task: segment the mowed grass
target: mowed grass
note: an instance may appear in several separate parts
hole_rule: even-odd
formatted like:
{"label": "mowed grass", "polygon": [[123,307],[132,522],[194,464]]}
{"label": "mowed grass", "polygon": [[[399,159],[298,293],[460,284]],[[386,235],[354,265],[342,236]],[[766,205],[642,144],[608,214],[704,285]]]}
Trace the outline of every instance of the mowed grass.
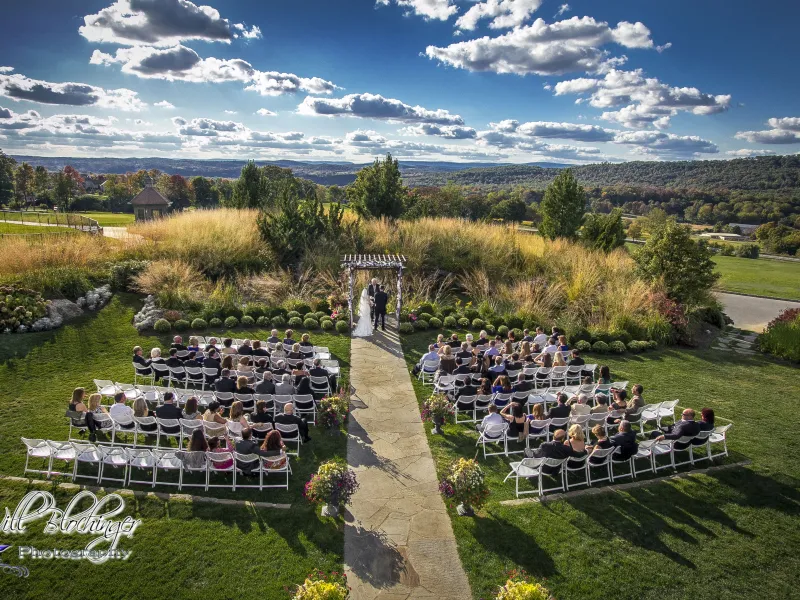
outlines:
{"label": "mowed grass", "polygon": [[[293,458],[289,490],[245,490],[185,488],[183,493],[267,502],[291,503],[289,510],[233,506],[139,497],[127,500],[129,514],[144,520],[131,541],[125,539],[119,547],[135,551],[126,563],[96,567],[80,561],[51,561],[26,564],[32,571],[30,578],[0,577],[0,598],[39,598],[58,588],[58,598],[114,597],[119,598],[245,597],[256,593],[260,598],[287,599],[290,595],[283,586],[292,586],[318,567],[324,570],[340,569],[343,561],[343,521],[319,517],[319,507],[310,506],[302,496],[303,485],[323,460],[346,457],[346,437],[311,428],[312,441],[302,446],[299,459]],[[64,414],[72,389],[80,385],[93,392],[92,379],[99,378],[132,383],[131,348],[135,345],[168,347],[170,336],[139,335],[130,323],[135,312],[142,306],[138,298],[131,295],[118,295],[98,314],[86,315],[56,331],[0,337],[0,475],[23,476],[25,453],[20,437],[66,440],[68,429]],[[82,536],[42,535],[43,523],[30,526],[30,532],[2,543],[27,544],[43,548],[81,548],[90,540]],[[314,343],[328,346],[343,367],[343,382],[348,382],[350,337],[311,332]],[[0,504],[13,509],[26,491],[36,488],[0,480]],[[231,335],[266,339],[270,332],[261,330],[234,330]],[[21,564],[16,557],[5,556],[6,563]],[[113,568],[115,584],[107,579],[108,568]],[[178,492],[177,488],[158,487],[155,491]],[[132,489],[147,492],[151,487],[131,485]],[[65,505],[72,493],[62,497],[59,506]]]}
{"label": "mowed grass", "polygon": [[[553,502],[506,506],[499,501],[514,499],[513,482],[502,483],[511,462],[522,456],[482,458],[475,445],[477,438],[468,425],[445,425],[445,436],[427,435],[439,474],[457,456],[478,457],[492,492],[491,501],[472,519],[460,517],[449,507],[460,556],[476,599],[492,597],[509,569],[522,568],[545,583],[559,600],[579,599],[752,598],[755,589],[763,598],[798,598],[800,563],[796,550],[800,541],[800,464],[794,457],[798,448],[794,435],[800,424],[795,402],[800,393],[800,369],[759,357],[746,357],[713,351],[666,349],[641,355],[589,356],[590,361],[610,365],[613,379],[644,384],[647,403],[679,398],[681,406],[714,408],[718,418],[735,422],[729,436],[730,463],[751,460],[751,465],[647,485],[627,492],[608,492]],[[428,332],[402,337],[407,364],[412,367],[435,335]],[[432,388],[413,380],[419,400],[429,396]],[[521,482],[521,489],[534,489],[526,482]]]}
{"label": "mowed grass", "polygon": [[792,300],[800,300],[800,262],[768,259],[761,258],[755,259],[721,256],[715,256],[713,259],[721,276],[716,286],[721,290]]}
{"label": "mowed grass", "polygon": [[14,223],[0,222],[0,234],[67,234],[80,233],[78,231],[64,227],[53,227],[33,225],[26,225]]}
{"label": "mowed grass", "polygon": [[125,226],[134,223],[136,217],[131,213],[120,213],[98,212],[79,212],[80,215],[96,220],[100,226]]}

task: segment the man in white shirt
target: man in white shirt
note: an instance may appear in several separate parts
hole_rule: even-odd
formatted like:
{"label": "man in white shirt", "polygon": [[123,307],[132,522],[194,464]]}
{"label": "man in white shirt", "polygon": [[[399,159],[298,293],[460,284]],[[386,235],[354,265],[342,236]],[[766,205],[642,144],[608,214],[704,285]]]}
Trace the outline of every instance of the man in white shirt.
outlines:
{"label": "man in white shirt", "polygon": [[421,357],[420,361],[415,366],[412,371],[415,375],[419,373],[422,368],[422,365],[427,361],[435,361],[437,364],[439,361],[439,356],[434,345],[429,345],[429,351]]}
{"label": "man in white shirt", "polygon": [[536,335],[533,339],[534,343],[539,345],[540,348],[544,348],[547,345],[548,339],[547,335],[542,331],[544,330],[540,327],[536,327]]}
{"label": "man in white shirt", "polygon": [[490,404],[488,408],[488,414],[483,418],[481,422],[477,427],[478,431],[481,432],[489,425],[502,424],[504,421],[503,417],[498,413],[497,408],[494,404]]}
{"label": "man in white shirt", "polygon": [[109,415],[114,419],[120,421],[127,421],[132,420],[134,414],[132,409],[126,405],[126,397],[123,392],[119,392],[114,397],[115,403],[109,408]]}
{"label": "man in white shirt", "polygon": [[587,404],[588,400],[588,395],[584,393],[580,393],[574,402],[570,401],[571,405],[571,416],[577,416],[588,415],[591,411],[591,407]]}
{"label": "man in white shirt", "polygon": [[551,338],[547,343],[547,344],[544,348],[543,352],[554,354],[558,351],[558,346],[553,338]]}

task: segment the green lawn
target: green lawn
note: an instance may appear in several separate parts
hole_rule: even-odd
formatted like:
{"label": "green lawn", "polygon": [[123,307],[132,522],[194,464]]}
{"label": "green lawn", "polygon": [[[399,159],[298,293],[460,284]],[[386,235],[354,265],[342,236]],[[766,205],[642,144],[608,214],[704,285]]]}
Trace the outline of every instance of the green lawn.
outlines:
{"label": "green lawn", "polygon": [[135,219],[134,214],[124,213],[94,212],[79,212],[80,215],[96,220],[100,226],[125,226],[134,223]]}
{"label": "green lawn", "polygon": [[[728,462],[752,460],[752,465],[645,486],[628,492],[609,492],[561,501],[512,507],[498,503],[514,497],[513,483],[502,484],[510,460],[502,457],[481,458],[492,493],[491,501],[472,519],[458,517],[449,508],[461,558],[476,599],[490,597],[510,569],[521,567],[537,578],[544,578],[557,599],[752,598],[755,590],[761,598],[798,598],[800,563],[796,550],[800,544],[800,464],[792,455],[800,420],[795,405],[800,392],[800,369],[757,356],[752,358],[711,351],[668,349],[639,355],[589,357],[594,361],[610,365],[613,379],[643,383],[647,403],[679,398],[683,406],[714,408],[718,417],[734,421],[729,445],[732,455]],[[467,425],[446,425],[445,436],[428,436],[439,474],[457,456],[477,457],[476,436]],[[434,334],[421,333],[402,337],[407,364],[414,365]],[[419,399],[425,398],[432,389],[414,382]]]}
{"label": "green lawn", "polygon": [[33,225],[25,225],[13,223],[0,222],[0,234],[65,234],[77,233],[76,230],[63,227],[52,227]]}
{"label": "green lawn", "polygon": [[[133,558],[113,568],[119,584],[107,584],[108,567],[94,567],[79,561],[56,561],[27,564],[32,572],[28,579],[0,576],[0,598],[39,598],[58,587],[58,598],[116,597],[121,598],[244,597],[255,594],[260,598],[288,599],[284,586],[292,586],[314,569],[340,569],[343,561],[343,521],[319,517],[319,507],[310,506],[302,497],[303,486],[321,461],[346,455],[346,438],[312,428],[312,441],[302,447],[299,459],[293,459],[289,490],[213,490],[207,493],[200,488],[183,489],[183,493],[292,504],[291,510],[238,507],[139,497],[128,500],[129,513],[143,520],[132,541],[124,540],[119,547],[134,550]],[[0,475],[22,476],[25,456],[20,436],[65,440],[68,429],[63,415],[73,387],[82,386],[93,391],[93,377],[131,383],[130,349],[135,345],[168,347],[170,336],[139,335],[130,323],[141,302],[134,296],[120,294],[98,314],[87,315],[53,332],[0,337]],[[39,523],[22,538],[1,541],[18,545],[24,541],[41,548],[71,548],[85,538],[79,536],[43,535]],[[327,345],[342,365],[345,383],[349,375],[349,337],[313,332],[312,339],[317,345]],[[12,510],[28,487],[0,480],[0,502]],[[268,337],[269,331],[239,330],[229,332],[237,337]],[[178,492],[175,487],[156,491]],[[151,487],[131,486],[146,492]],[[19,564],[17,557],[6,562]]]}
{"label": "green lawn", "polygon": [[800,300],[800,262],[774,260],[761,258],[755,259],[720,256],[713,257],[721,276],[716,286],[721,290],[793,300]]}

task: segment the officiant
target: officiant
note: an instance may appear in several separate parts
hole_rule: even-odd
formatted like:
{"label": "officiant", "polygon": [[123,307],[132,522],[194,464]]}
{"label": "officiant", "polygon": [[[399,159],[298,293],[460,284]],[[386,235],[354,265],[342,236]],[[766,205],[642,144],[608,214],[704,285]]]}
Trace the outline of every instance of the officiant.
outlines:
{"label": "officiant", "polygon": [[378,280],[376,278],[372,278],[370,283],[367,289],[367,293],[369,297],[370,311],[370,321],[373,322],[375,318],[375,295],[379,290]]}

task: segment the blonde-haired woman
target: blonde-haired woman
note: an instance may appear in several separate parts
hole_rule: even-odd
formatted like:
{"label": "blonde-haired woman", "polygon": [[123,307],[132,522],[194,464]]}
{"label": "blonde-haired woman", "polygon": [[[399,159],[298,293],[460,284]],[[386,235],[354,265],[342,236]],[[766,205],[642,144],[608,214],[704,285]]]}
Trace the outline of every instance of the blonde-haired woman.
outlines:
{"label": "blonde-haired woman", "polygon": [[561,352],[557,352],[554,354],[553,361],[553,365],[554,367],[558,367],[567,366],[566,362],[565,361]]}
{"label": "blonde-haired woman", "polygon": [[147,402],[144,397],[140,396],[134,400],[133,405],[133,411],[134,417],[145,417],[150,416],[150,411]]}
{"label": "blonde-haired woman", "polygon": [[579,424],[574,424],[568,428],[568,439],[565,443],[570,447],[574,455],[581,455],[586,453],[585,437],[583,429]]}
{"label": "blonde-haired woman", "polygon": [[106,408],[101,405],[102,395],[98,393],[94,393],[89,396],[88,403],[88,412],[99,414],[107,414],[108,412]]}

